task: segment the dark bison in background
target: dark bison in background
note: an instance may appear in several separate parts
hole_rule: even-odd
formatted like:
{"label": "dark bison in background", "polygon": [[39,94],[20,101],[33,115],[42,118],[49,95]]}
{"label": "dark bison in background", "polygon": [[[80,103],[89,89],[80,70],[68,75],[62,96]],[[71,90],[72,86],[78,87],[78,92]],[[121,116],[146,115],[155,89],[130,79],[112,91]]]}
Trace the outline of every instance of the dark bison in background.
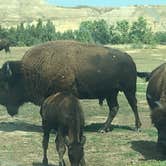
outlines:
{"label": "dark bison in background", "polygon": [[149,81],[147,88],[146,95],[148,103],[152,111],[151,112],[151,116],[152,122],[157,129],[158,131],[158,145],[159,149],[166,153],[166,63],[164,63],[149,73],[144,72],[140,73],[138,73],[139,76],[144,77],[145,77],[147,81]]}
{"label": "dark bison in background", "polygon": [[5,39],[0,39],[0,51],[4,49],[6,53],[9,52],[10,52],[10,48],[8,47],[10,47],[10,43],[9,40]]}
{"label": "dark bison in background", "polygon": [[6,106],[9,114],[13,116],[18,112],[19,106],[26,102],[31,102],[37,105],[41,105],[44,99],[57,92],[64,91],[69,91],[71,92],[81,99],[101,99],[105,98],[109,107],[109,114],[102,131],[106,131],[110,129],[111,123],[117,112],[119,107],[117,97],[119,91],[123,91],[135,115],[135,123],[137,130],[141,125],[141,124],[137,110],[137,101],[135,96],[136,90],[136,79],[137,77],[136,66],[132,59],[128,54],[115,49],[95,45],[85,44],[73,41],[52,41],[32,48],[27,51],[21,61],[10,61],[5,63],[0,70],[0,103]]}

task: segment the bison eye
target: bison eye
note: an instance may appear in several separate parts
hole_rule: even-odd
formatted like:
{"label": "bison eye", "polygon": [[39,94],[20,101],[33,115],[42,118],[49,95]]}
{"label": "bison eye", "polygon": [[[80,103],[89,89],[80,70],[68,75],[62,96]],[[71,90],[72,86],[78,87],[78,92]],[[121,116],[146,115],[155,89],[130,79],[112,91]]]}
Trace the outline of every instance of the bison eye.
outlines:
{"label": "bison eye", "polygon": [[9,90],[9,86],[7,82],[1,82],[0,84],[0,88],[1,90],[5,90],[5,91]]}

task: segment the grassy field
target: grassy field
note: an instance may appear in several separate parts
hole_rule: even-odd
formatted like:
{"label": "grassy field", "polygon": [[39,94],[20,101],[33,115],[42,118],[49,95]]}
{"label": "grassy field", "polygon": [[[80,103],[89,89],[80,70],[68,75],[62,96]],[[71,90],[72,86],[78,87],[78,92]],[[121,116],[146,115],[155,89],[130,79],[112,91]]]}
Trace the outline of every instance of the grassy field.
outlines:
{"label": "grassy field", "polygon": [[[163,156],[156,151],[157,132],[151,123],[150,118],[150,112],[145,99],[146,82],[138,78],[137,87],[137,95],[139,112],[142,123],[142,128],[140,133],[133,130],[134,126],[134,115],[125,98],[121,92],[119,95],[119,101],[120,109],[113,123],[114,128],[112,132],[104,133],[98,133],[98,129],[101,127],[107,116],[108,112],[108,108],[106,102],[103,107],[98,106],[98,101],[94,100],[82,100],[81,102],[85,115],[86,122],[85,133],[87,140],[85,147],[85,157],[87,166],[128,166],[132,165],[141,166],[166,166],[165,156]],[[27,103],[21,107],[18,115],[12,118],[6,113],[6,108],[0,105],[0,166],[40,166],[42,159],[42,147],[41,142],[42,138],[41,121],[39,113],[39,108],[31,103]],[[128,46],[115,46],[122,50],[127,51],[133,58],[137,66],[138,71],[150,71],[160,64],[166,61],[166,46],[159,46],[155,49],[132,49]],[[10,54],[5,54],[2,50],[0,53],[0,67],[6,60],[19,60],[28,48],[12,48]],[[58,166],[58,156],[55,150],[54,140],[54,136],[52,133],[50,140],[48,155],[50,166]],[[65,154],[65,160],[68,166],[69,164],[68,158]]]}

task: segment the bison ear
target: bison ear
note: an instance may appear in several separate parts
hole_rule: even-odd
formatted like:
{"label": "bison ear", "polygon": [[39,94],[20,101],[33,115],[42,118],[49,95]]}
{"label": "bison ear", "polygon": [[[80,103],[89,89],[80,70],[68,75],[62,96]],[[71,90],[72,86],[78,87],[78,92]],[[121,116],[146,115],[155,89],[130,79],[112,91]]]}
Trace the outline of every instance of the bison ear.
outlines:
{"label": "bison ear", "polygon": [[10,78],[13,74],[11,67],[11,66],[10,62],[6,62],[2,67],[0,71],[1,71],[1,74],[4,79],[6,79]]}

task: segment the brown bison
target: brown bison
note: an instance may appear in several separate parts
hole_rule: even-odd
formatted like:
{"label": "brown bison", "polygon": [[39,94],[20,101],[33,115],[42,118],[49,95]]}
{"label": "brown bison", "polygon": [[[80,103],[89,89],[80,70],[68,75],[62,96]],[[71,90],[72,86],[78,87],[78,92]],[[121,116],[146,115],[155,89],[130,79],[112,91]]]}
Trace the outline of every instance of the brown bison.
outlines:
{"label": "brown bison", "polygon": [[85,137],[83,136],[84,118],[82,110],[78,100],[75,96],[71,94],[66,92],[61,92],[63,93],[57,93],[54,95],[49,96],[44,102],[41,107],[40,113],[42,117],[42,124],[44,132],[43,139],[43,153],[44,151],[43,164],[48,166],[47,151],[49,139],[49,136],[51,129],[55,129],[57,132],[57,136],[55,141],[57,150],[59,155],[59,165],[61,166],[65,166],[65,163],[63,159],[64,154],[66,150],[65,144],[65,142],[68,148],[68,154],[71,165],[72,166],[85,166],[84,153],[83,146],[85,142]]}
{"label": "brown bison", "polygon": [[18,112],[19,106],[28,101],[35,103],[33,104],[41,105],[45,98],[60,91],[67,91],[71,92],[81,99],[99,99],[101,100],[105,98],[109,107],[109,114],[102,131],[109,131],[113,119],[117,113],[119,106],[117,99],[118,92],[123,91],[135,115],[135,123],[137,130],[141,125],[141,124],[137,110],[136,89],[136,79],[137,77],[136,66],[131,57],[127,54],[116,49],[100,46],[71,41],[52,41],[32,48],[27,51],[21,61],[12,62],[10,61],[5,63],[0,70],[0,103],[6,106],[9,114],[13,116]]}
{"label": "brown bison", "polygon": [[0,42],[0,51],[4,49],[6,53],[9,52],[10,52],[10,45],[9,41],[5,39],[1,39]]}
{"label": "brown bison", "polygon": [[147,88],[146,95],[148,103],[152,111],[151,112],[151,116],[152,122],[157,129],[158,131],[158,146],[162,151],[166,153],[166,62],[155,69],[150,73],[143,72],[142,75],[139,72],[139,76],[144,77],[149,81]]}

